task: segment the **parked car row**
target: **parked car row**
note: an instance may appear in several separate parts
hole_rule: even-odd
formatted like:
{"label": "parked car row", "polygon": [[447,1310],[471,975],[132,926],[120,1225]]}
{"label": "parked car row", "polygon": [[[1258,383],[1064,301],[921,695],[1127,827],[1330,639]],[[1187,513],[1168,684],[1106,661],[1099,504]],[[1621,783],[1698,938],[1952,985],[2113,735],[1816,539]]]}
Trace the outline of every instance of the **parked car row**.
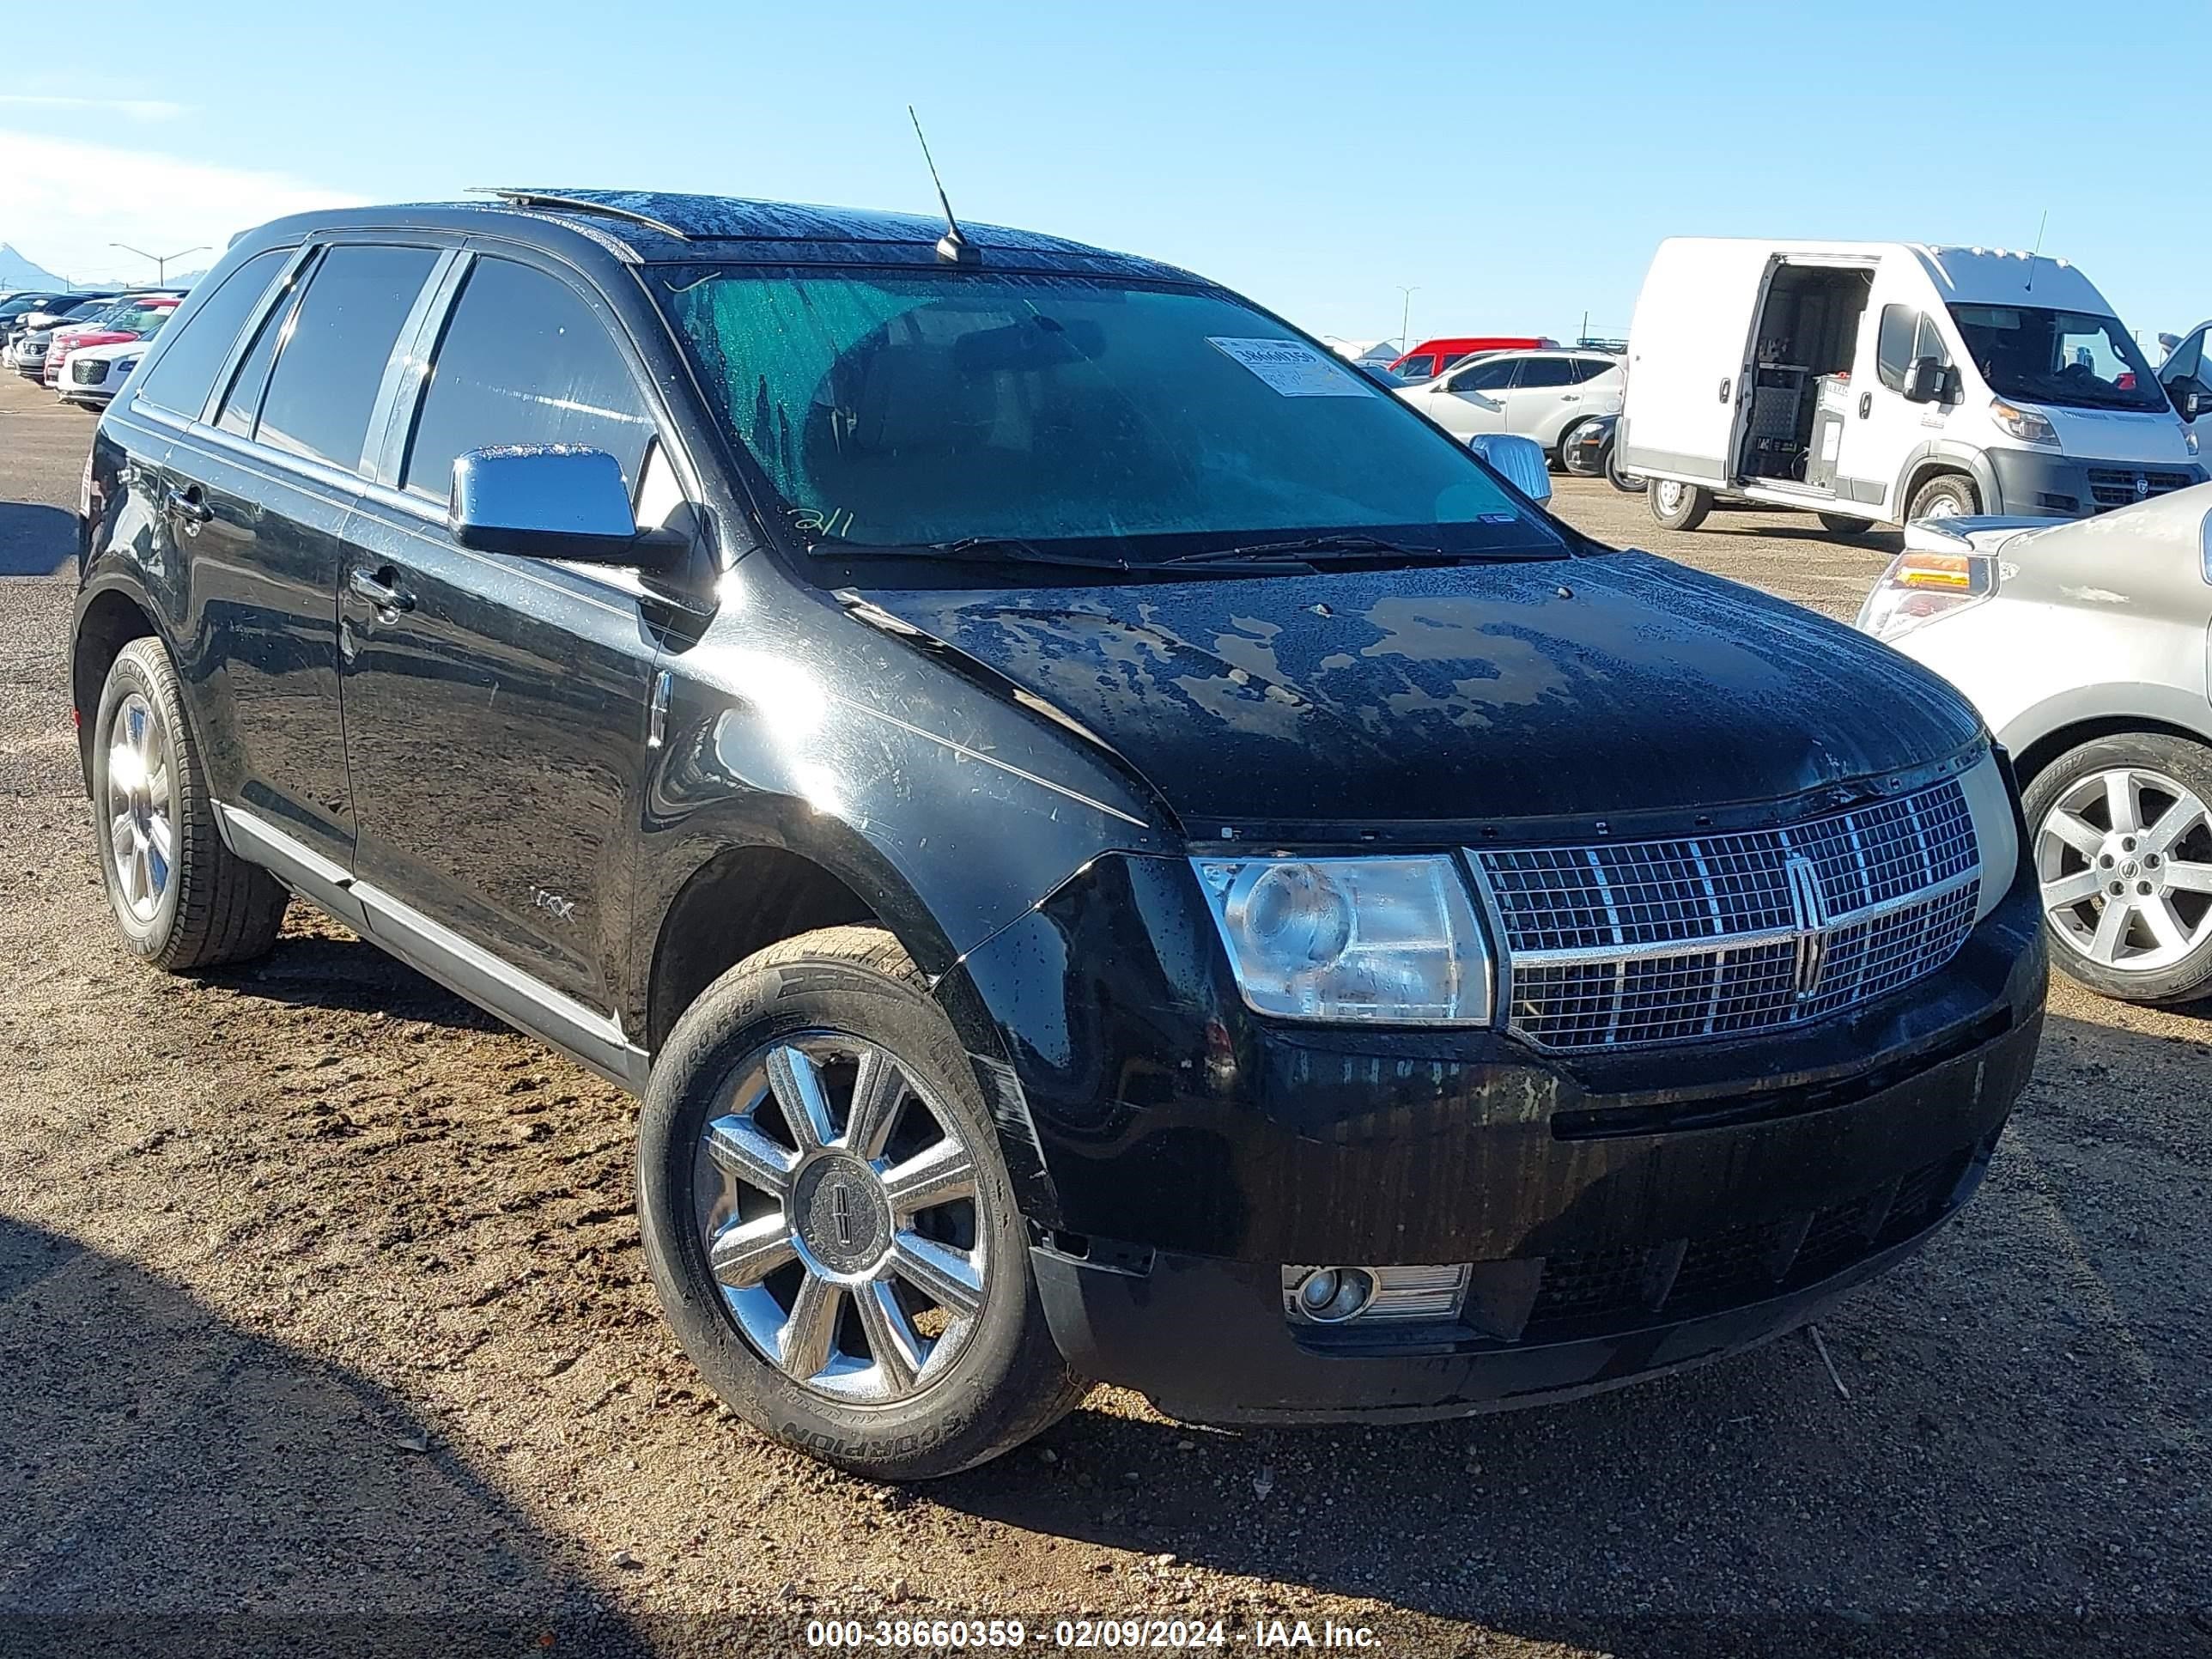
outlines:
{"label": "parked car row", "polygon": [[1398,395],[1452,434],[1465,440],[1482,433],[1510,433],[1528,437],[1541,447],[1550,461],[1572,471],[1566,439],[1594,416],[1617,416],[1621,407],[1623,366],[1619,357],[1589,350],[1532,349],[1481,352],[1431,380],[1398,387]]}
{"label": "parked car row", "polygon": [[[151,339],[167,322],[184,298],[184,290],[173,289],[11,296],[0,305],[0,360],[22,375],[56,390],[64,400],[96,407],[108,402]],[[81,369],[76,366],[80,354],[87,358]]]}

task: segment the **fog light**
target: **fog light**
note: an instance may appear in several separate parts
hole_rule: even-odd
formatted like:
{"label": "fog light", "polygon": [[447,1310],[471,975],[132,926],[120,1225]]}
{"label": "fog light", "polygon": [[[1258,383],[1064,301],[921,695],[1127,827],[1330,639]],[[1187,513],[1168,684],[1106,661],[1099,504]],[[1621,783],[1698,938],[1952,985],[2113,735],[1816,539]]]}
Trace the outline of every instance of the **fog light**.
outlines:
{"label": "fog light", "polygon": [[1369,1267],[1286,1266],[1281,1271],[1285,1311],[1295,1322],[1334,1323],[1358,1318],[1362,1323],[1386,1320],[1443,1320],[1456,1317],[1469,1281],[1469,1267],[1461,1265],[1389,1266]]}
{"label": "fog light", "polygon": [[1322,1267],[1310,1271],[1296,1285],[1294,1296],[1299,1313],[1317,1322],[1335,1322],[1352,1317],[1364,1310],[1374,1296],[1375,1285],[1372,1276],[1360,1268]]}

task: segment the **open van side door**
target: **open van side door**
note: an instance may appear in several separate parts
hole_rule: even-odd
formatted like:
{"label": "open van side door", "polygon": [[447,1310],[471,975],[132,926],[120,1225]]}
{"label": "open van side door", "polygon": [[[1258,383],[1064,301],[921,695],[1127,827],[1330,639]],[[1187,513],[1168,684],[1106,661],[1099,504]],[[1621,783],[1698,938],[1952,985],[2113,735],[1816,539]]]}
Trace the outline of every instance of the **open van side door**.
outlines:
{"label": "open van side door", "polygon": [[1780,261],[1771,244],[1675,238],[1662,243],[1644,281],[1631,324],[1621,440],[1624,471],[1723,489],[1733,484],[1741,413],[1748,406],[1752,331],[1771,273]]}

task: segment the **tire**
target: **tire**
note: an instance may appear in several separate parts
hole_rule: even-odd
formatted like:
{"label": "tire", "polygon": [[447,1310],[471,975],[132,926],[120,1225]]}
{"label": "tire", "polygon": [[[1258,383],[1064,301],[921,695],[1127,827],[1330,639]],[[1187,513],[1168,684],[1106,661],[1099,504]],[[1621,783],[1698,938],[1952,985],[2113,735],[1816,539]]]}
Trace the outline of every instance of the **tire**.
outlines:
{"label": "tire", "polygon": [[1962,474],[1944,473],[1927,480],[1914,494],[1907,514],[1908,520],[1925,518],[1974,515],[1982,512],[1978,491],[1972,479]]}
{"label": "tire", "polygon": [[1703,523],[1714,505],[1711,493],[1705,489],[1673,480],[1654,480],[1649,487],[1649,501],[1652,517],[1661,526],[1675,531],[1693,531]]}
{"label": "tire", "polygon": [[1649,480],[1621,471],[1617,433],[1615,439],[1607,444],[1605,450],[1602,470],[1608,483],[1615,489],[1624,493],[1642,493],[1649,489]]}
{"label": "tire", "polygon": [[[2161,733],[2119,734],[2079,745],[2036,774],[2022,799],[2054,963],[2071,977],[2102,994],[2133,1002],[2161,1004],[2189,1000],[2212,990],[2212,748]],[[2115,779],[2141,830],[2130,836],[2114,819]],[[2116,901],[2130,909],[2116,925],[2107,921]]]}
{"label": "tire", "polygon": [[[1038,1433],[1077,1406],[1090,1385],[1068,1369],[1048,1329],[1028,1264],[1028,1238],[971,1066],[953,1029],[897,941],[878,927],[837,927],[802,935],[760,951],[717,979],[678,1022],[654,1066],[639,1127],[639,1211],[646,1257],[665,1310],[686,1352],[733,1411],[778,1441],[857,1474],[896,1482],[946,1476],[994,1458]],[[973,1171],[968,1196],[902,1214],[873,1174],[936,1158],[939,1132]],[[876,1156],[850,1143],[859,1066],[894,1060],[903,1080]],[[902,1255],[972,1269],[981,1290],[964,1321],[951,1298],[935,1304],[894,1260]],[[801,1135],[781,1103],[785,1097],[817,1103],[822,1128]],[[835,1310],[821,1321],[793,1318],[803,1301]],[[710,1240],[723,1255],[727,1287],[709,1263]],[[846,1278],[837,1289],[815,1267]],[[788,1343],[789,1366],[770,1357]],[[934,1282],[957,1290],[952,1273]]]}
{"label": "tire", "polygon": [[1821,512],[1817,516],[1824,529],[1832,534],[1848,537],[1863,534],[1871,528],[1870,521],[1855,517]]}
{"label": "tire", "polygon": [[1571,458],[1577,435],[1590,421],[1586,419],[1577,422],[1571,422],[1563,430],[1553,449],[1552,462],[1562,473],[1571,476],[1594,476],[1601,469],[1597,467],[1585,469],[1576,465]]}
{"label": "tire", "polygon": [[110,906],[126,945],[138,957],[168,973],[188,973],[258,958],[274,945],[289,896],[270,873],[234,854],[222,840],[206,775],[173,669],[159,640],[143,636],[126,645],[112,665],[101,692],[92,735],[92,793],[96,854]]}

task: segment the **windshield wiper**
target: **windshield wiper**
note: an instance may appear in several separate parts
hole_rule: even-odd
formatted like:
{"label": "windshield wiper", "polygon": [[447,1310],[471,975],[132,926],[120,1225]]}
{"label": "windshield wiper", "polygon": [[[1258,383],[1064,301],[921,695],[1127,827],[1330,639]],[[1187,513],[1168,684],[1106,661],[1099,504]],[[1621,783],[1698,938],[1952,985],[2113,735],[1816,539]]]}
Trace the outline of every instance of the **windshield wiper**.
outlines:
{"label": "windshield wiper", "polygon": [[836,538],[821,538],[808,544],[809,553],[861,559],[877,557],[921,559],[931,558],[981,563],[1019,563],[1102,569],[1127,570],[1127,562],[1120,558],[1085,556],[1049,550],[1018,538],[979,535],[923,544],[861,544]]}
{"label": "windshield wiper", "polygon": [[[1170,566],[1269,561],[1310,563],[1364,562],[1397,558],[1449,558],[1466,556],[1449,554],[1437,546],[1400,543],[1360,532],[1341,532],[1283,541],[1246,544],[1178,556],[1162,562]],[[1316,560],[1314,554],[1338,556]]]}

